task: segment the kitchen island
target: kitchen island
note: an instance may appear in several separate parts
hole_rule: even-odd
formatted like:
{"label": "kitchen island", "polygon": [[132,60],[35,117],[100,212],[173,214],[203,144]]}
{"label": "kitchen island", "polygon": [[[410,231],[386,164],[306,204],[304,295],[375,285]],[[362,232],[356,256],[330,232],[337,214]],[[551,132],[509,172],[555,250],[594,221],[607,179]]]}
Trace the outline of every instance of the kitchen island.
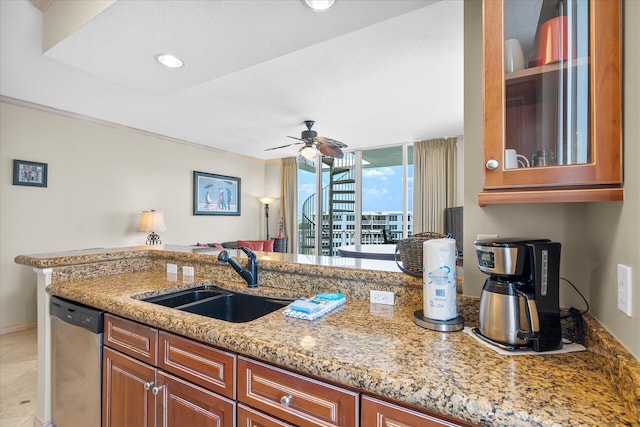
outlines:
{"label": "kitchen island", "polygon": [[[51,294],[99,308],[116,315],[335,384],[441,416],[478,425],[521,426],[631,426],[638,425],[638,394],[640,375],[638,362],[589,316],[585,316],[587,324],[585,343],[589,351],[565,354],[504,356],[477,344],[474,339],[463,333],[439,333],[420,328],[413,323],[413,313],[423,305],[421,280],[400,273],[393,262],[266,253],[259,253],[260,287],[251,290],[228,265],[216,262],[215,251],[168,247],[156,248],[140,247],[16,257],[16,262],[35,267],[41,288]],[[307,296],[319,292],[341,292],[347,295],[347,305],[313,322],[288,318],[279,310],[248,323],[230,323],[144,302],[139,299],[175,290],[196,286],[203,283],[213,283],[229,289],[281,297]],[[368,290],[373,289],[394,291],[397,304],[393,307],[368,304]],[[468,327],[477,322],[477,299],[460,297],[459,306]],[[165,273],[167,263],[195,266],[196,278]],[[46,325],[46,301],[41,301],[44,319],[39,319],[39,325]]]}

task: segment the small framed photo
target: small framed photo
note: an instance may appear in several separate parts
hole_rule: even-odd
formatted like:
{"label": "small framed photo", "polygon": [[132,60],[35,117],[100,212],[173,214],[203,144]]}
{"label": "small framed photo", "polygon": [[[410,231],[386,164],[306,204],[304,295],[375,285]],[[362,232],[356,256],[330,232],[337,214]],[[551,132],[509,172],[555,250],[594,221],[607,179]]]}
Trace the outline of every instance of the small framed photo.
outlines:
{"label": "small framed photo", "polygon": [[31,186],[42,187],[47,187],[47,181],[48,165],[45,163],[34,162],[14,159],[13,164],[13,185]]}
{"label": "small framed photo", "polygon": [[239,216],[241,212],[241,182],[240,178],[226,176],[194,171],[194,178],[193,215],[234,215]]}

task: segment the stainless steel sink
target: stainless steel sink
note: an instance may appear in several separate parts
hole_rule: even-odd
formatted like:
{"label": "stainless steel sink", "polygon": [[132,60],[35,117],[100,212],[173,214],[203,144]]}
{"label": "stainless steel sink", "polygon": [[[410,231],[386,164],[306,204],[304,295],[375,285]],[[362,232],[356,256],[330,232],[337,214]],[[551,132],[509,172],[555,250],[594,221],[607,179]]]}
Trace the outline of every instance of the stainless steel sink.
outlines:
{"label": "stainless steel sink", "polygon": [[239,323],[251,321],[284,307],[293,301],[292,299],[279,299],[275,298],[229,291],[213,286],[202,286],[200,287],[152,297],[142,300],[184,311],[230,322]]}

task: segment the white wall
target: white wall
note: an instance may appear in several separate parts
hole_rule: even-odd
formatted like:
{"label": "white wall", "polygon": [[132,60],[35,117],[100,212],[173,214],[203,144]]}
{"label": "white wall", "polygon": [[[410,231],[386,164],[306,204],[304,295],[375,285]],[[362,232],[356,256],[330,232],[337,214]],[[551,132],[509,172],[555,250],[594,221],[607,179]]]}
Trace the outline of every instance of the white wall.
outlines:
{"label": "white wall", "polygon": [[[266,175],[265,162],[153,137],[133,132],[4,103],[0,104],[0,330],[34,321],[36,316],[35,289],[35,276],[31,268],[15,264],[13,260],[18,255],[96,247],[117,247],[144,244],[147,234],[135,232],[141,210],[154,209],[164,211],[167,231],[160,233],[163,243],[184,244],[242,239],[259,239],[264,233],[264,210],[257,197],[264,195],[272,184],[279,190],[279,185],[266,182],[278,173]],[[241,216],[192,216],[193,170],[240,177],[242,194]],[[48,188],[12,186],[12,159],[28,160],[49,163]]]}
{"label": "white wall", "polygon": [[[467,295],[479,296],[486,276],[477,269],[472,243],[478,234],[497,234],[504,237],[535,237],[548,238],[562,243],[561,275],[572,281],[590,302],[592,314],[637,357],[640,357],[640,260],[639,252],[640,186],[638,163],[640,152],[637,142],[640,138],[637,116],[640,117],[638,82],[632,77],[640,74],[637,22],[640,18],[640,2],[625,0],[625,48],[624,57],[626,78],[624,86],[625,110],[624,133],[625,179],[625,201],[604,203],[574,203],[497,205],[479,208],[476,195],[482,190],[483,172],[483,160],[482,57],[482,2],[465,0],[465,145],[465,191],[464,232],[465,246],[464,291]],[[636,313],[632,319],[617,311],[617,296],[616,263],[624,263],[632,267],[635,275],[634,302]],[[561,305],[582,307],[580,300],[566,284],[561,283]]]}

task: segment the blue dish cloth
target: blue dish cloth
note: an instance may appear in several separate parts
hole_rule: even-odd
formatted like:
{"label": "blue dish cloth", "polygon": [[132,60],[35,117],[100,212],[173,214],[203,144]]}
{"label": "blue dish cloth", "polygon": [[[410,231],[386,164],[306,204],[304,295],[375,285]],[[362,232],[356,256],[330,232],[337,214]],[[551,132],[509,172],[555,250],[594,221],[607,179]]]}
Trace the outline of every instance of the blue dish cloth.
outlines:
{"label": "blue dish cloth", "polygon": [[284,316],[307,320],[314,320],[342,305],[346,303],[346,298],[343,294],[337,293],[327,293],[325,294],[317,294],[310,298],[304,297],[298,299],[290,304],[283,312]]}

